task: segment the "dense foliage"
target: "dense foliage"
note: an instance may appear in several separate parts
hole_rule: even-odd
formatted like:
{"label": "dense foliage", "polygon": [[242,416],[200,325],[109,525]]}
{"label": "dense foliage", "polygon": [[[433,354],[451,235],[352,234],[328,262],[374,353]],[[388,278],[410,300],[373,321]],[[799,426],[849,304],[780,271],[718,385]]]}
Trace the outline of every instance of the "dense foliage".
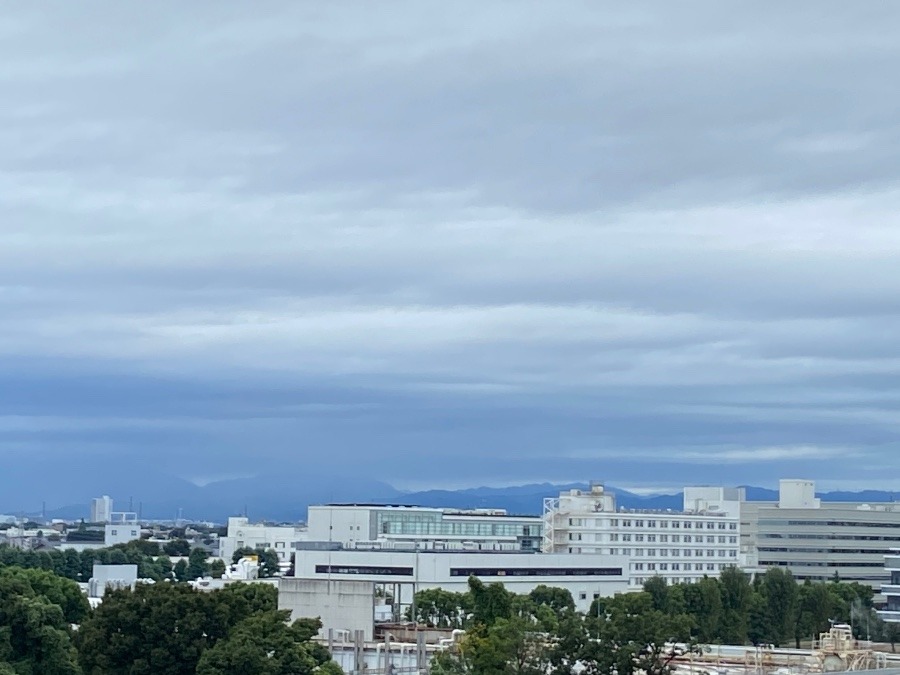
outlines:
{"label": "dense foliage", "polygon": [[852,623],[857,636],[895,642],[895,627],[879,622],[872,608],[873,589],[866,585],[836,582],[798,584],[789,572],[774,567],[754,580],[736,568],[726,570],[720,578],[705,578],[697,583],[669,585],[661,578],[650,579],[641,592],[594,600],[588,614],[576,613],[571,597],[565,590],[540,587],[527,596],[511,595],[498,584],[487,586],[473,578],[467,593],[453,593],[438,589],[423,590],[416,595],[415,614],[420,621],[436,626],[467,629],[457,651],[437,657],[434,672],[483,674],[530,673],[570,674],[577,663],[587,675],[614,672],[624,675],[642,671],[650,675],[671,673],[670,662],[684,651],[706,643],[795,645],[829,629],[831,621]]}
{"label": "dense foliage", "polygon": [[71,624],[83,620],[89,613],[88,603],[75,583],[43,570],[15,568],[0,569],[0,675],[79,675],[81,671],[78,665],[77,653],[72,643]]}

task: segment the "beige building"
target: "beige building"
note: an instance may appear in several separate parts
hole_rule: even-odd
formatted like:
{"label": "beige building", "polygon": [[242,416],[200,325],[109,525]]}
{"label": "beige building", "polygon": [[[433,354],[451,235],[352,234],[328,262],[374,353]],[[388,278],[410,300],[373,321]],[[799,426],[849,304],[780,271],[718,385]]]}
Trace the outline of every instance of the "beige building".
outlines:
{"label": "beige building", "polygon": [[789,569],[797,579],[819,581],[838,577],[844,581],[867,583],[877,589],[889,580],[889,574],[885,569],[885,556],[900,546],[900,504],[886,503],[822,502],[815,497],[815,483],[805,480],[782,480],[779,485],[779,502],[744,502],[741,509],[742,547],[757,551],[759,567],[777,566]]}

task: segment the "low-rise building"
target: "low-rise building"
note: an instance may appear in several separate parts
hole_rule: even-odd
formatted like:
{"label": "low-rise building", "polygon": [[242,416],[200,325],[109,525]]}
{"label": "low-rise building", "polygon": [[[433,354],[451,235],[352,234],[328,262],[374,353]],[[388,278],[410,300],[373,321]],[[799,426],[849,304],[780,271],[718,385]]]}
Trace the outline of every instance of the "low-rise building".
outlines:
{"label": "low-rise building", "polygon": [[415,591],[436,588],[454,592],[466,592],[469,578],[473,576],[487,583],[501,582],[511,592],[524,594],[541,585],[563,588],[570,592],[578,610],[587,611],[595,598],[611,596],[628,590],[628,559],[620,555],[496,552],[363,550],[297,550],[294,577],[298,579],[325,581],[365,581],[381,585],[392,597],[396,608],[401,609],[410,605]]}
{"label": "low-rise building", "polygon": [[626,560],[625,567],[629,588],[639,588],[651,577],[660,576],[670,583],[693,582],[707,576],[716,576],[728,567],[740,565],[739,514],[743,491],[720,488],[686,488],[685,493],[685,511],[631,510],[617,509],[614,494],[605,491],[602,485],[596,484],[589,490],[569,490],[554,498],[545,499],[544,508],[543,549],[544,553],[573,553],[620,557]]}
{"label": "low-rise building", "polygon": [[541,543],[542,521],[540,517],[511,515],[501,509],[476,509],[468,510],[433,508],[416,506],[375,504],[330,504],[308,507],[308,533],[310,541],[337,542],[346,547],[361,548],[508,551],[539,551]]}
{"label": "low-rise building", "polygon": [[141,527],[135,523],[122,523],[120,524],[106,524],[104,534],[104,545],[108,547],[119,544],[125,544],[132,541],[141,539]]}
{"label": "low-rise building", "polygon": [[286,564],[290,562],[290,558],[295,543],[306,540],[306,532],[305,528],[294,526],[259,524],[250,523],[246,517],[232,517],[228,519],[227,536],[219,538],[219,556],[229,563],[232,559],[234,552],[242,548],[273,550],[278,556],[279,562]]}

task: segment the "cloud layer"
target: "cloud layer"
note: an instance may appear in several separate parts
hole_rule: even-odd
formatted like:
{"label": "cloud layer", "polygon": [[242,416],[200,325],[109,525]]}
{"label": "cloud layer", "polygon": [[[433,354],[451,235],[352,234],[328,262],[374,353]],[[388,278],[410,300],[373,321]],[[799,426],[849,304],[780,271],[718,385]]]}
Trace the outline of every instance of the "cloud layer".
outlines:
{"label": "cloud layer", "polygon": [[191,479],[310,464],[412,486],[594,478],[636,486],[686,482],[769,483],[786,474],[810,476],[831,487],[891,483],[897,460],[900,299],[900,96],[894,93],[900,8],[819,2],[763,9],[755,3],[505,5],[501,3],[249,6],[217,3],[14,8],[0,22],[0,83],[8,103],[0,113],[0,370],[3,379],[0,458],[115,455],[125,461],[153,460]]}

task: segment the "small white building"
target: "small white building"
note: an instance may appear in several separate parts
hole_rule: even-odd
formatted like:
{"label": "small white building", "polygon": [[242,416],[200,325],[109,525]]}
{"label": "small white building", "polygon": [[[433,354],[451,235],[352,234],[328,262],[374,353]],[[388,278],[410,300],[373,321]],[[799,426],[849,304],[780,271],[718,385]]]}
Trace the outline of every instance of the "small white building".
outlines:
{"label": "small white building", "polygon": [[120,524],[105,524],[104,545],[108,547],[118,544],[125,544],[132,541],[141,539],[141,529],[139,525],[135,523],[122,523]]}
{"label": "small white building", "polygon": [[127,588],[134,589],[137,582],[138,566],[134,564],[114,564],[108,565],[94,564],[91,578],[88,583],[88,598],[102,598],[108,590]]}
{"label": "small white building", "polygon": [[622,556],[556,553],[493,553],[489,552],[360,550],[318,550],[296,550],[295,579],[333,581],[341,580],[374,582],[392,590],[391,594],[398,606],[409,606],[416,590],[439,588],[454,592],[466,592],[469,578],[474,576],[486,583],[502,583],[511,592],[524,595],[540,585],[564,588],[570,592],[578,610],[587,611],[595,598],[611,596],[628,590],[628,559]]}
{"label": "small white building", "polygon": [[743,490],[730,491],[720,488],[685,488],[685,511],[616,510],[615,495],[605,492],[601,485],[594,485],[587,491],[574,489],[561,493],[558,498],[544,499],[544,552],[620,556],[626,559],[625,567],[629,588],[639,588],[651,577],[660,576],[670,583],[691,583],[708,576],[717,576],[728,567],[740,565],[740,506],[743,496]]}
{"label": "small white building", "polygon": [[227,562],[231,562],[235,551],[242,548],[274,550],[280,562],[288,564],[295,543],[305,541],[307,537],[305,528],[292,526],[275,526],[263,524],[253,524],[245,517],[230,517],[228,521],[227,536],[219,538],[219,556]]}

